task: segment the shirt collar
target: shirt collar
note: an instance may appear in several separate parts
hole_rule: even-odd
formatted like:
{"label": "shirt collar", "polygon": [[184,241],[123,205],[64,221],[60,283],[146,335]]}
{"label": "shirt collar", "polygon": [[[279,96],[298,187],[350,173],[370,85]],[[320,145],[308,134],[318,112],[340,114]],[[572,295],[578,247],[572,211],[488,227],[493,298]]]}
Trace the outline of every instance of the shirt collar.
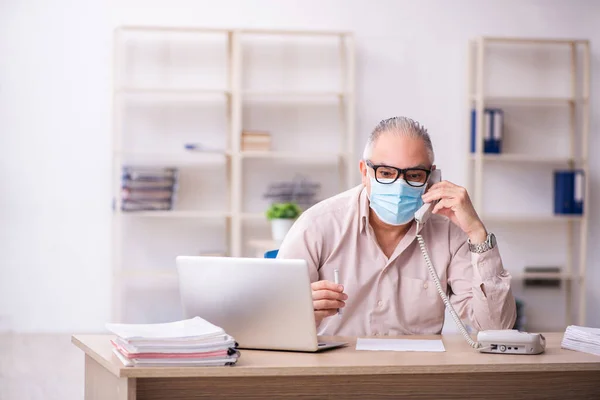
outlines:
{"label": "shirt collar", "polygon": [[369,214],[370,208],[369,201],[367,193],[367,189],[364,185],[359,197],[359,215],[360,223],[359,225],[360,233],[363,234],[366,232],[367,227],[369,223]]}

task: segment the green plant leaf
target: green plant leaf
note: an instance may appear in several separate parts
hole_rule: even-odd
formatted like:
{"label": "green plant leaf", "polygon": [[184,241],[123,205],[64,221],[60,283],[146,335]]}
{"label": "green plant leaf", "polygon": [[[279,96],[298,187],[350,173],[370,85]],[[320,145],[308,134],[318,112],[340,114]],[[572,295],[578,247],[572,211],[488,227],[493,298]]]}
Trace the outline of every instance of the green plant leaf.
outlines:
{"label": "green plant leaf", "polygon": [[293,203],[274,203],[266,210],[266,216],[269,220],[276,219],[296,219],[300,215],[302,211],[297,204]]}

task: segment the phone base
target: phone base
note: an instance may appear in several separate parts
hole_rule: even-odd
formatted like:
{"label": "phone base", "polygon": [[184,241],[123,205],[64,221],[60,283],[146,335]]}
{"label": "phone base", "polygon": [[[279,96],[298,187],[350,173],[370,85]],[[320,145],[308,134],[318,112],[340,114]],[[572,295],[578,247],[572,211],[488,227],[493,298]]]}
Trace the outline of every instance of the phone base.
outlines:
{"label": "phone base", "polygon": [[479,351],[483,353],[512,354],[525,354],[530,355],[539,354],[545,351],[545,339],[543,335],[538,333],[533,333],[521,332],[517,330],[492,330],[488,331],[482,331],[478,333],[477,340],[480,345]]}

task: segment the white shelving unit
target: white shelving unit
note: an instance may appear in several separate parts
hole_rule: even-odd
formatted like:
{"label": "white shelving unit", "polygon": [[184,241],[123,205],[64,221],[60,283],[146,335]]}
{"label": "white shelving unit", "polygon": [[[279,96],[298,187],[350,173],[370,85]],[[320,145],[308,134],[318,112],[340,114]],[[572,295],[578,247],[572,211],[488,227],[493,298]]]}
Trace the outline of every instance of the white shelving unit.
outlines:
{"label": "white shelving unit", "polygon": [[[567,257],[562,273],[525,274],[521,271],[511,271],[516,280],[528,278],[550,278],[559,279],[565,283],[566,324],[577,323],[584,326],[586,311],[585,286],[587,258],[587,244],[589,196],[588,142],[590,125],[589,95],[590,81],[590,43],[586,40],[566,40],[519,38],[480,37],[469,44],[469,65],[468,112],[476,110],[476,126],[484,127],[484,108],[489,107],[499,107],[505,110],[504,142],[510,140],[513,135],[527,136],[533,125],[522,118],[511,126],[505,126],[510,113],[547,112],[552,116],[565,112],[567,122],[563,133],[564,145],[559,147],[560,154],[539,154],[535,149],[543,147],[544,136],[539,136],[539,146],[518,146],[500,154],[484,154],[482,129],[477,129],[475,153],[470,153],[469,184],[475,206],[485,223],[517,233],[525,227],[537,226],[546,227],[553,233],[560,229],[564,230],[565,238],[564,247]],[[512,210],[488,212],[485,199],[486,188],[492,167],[506,169],[523,169],[523,174],[534,168],[551,173],[553,168],[576,168],[584,171],[585,178],[584,215],[555,215],[550,212],[531,212],[517,213]],[[516,52],[519,67],[533,66],[533,75],[524,77],[507,67],[512,72],[504,74],[504,88],[496,84],[494,93],[490,88],[494,86],[491,75],[502,76],[501,70],[494,63],[509,60],[512,52]],[[560,93],[550,90],[542,95],[525,92],[536,85],[548,88],[559,87],[563,89]],[[577,291],[577,312],[573,304],[573,286]],[[543,79],[551,74],[562,76],[566,79]],[[523,93],[516,95],[509,93],[496,93],[504,89]],[[501,195],[510,193],[510,186],[505,186]],[[535,188],[529,188],[527,195],[535,192]],[[533,117],[535,124],[542,119]]]}
{"label": "white shelving unit", "polygon": [[[353,34],[346,32],[262,30],[250,29],[210,29],[179,27],[123,26],[114,31],[113,107],[113,191],[115,202],[113,233],[113,321],[127,321],[125,295],[129,287],[145,287],[149,291],[173,287],[175,280],[174,257],[183,252],[195,252],[178,247],[178,237],[153,240],[152,233],[162,235],[162,223],[177,232],[181,223],[196,232],[203,229],[211,240],[220,235],[225,246],[223,253],[230,256],[252,256],[252,242],[268,243],[268,224],[261,206],[247,208],[254,182],[249,182],[254,163],[301,172],[306,168],[337,169],[338,191],[349,188],[360,182],[355,164],[354,103],[354,51]],[[199,190],[212,191],[220,198],[211,206],[195,200],[169,211],[121,212],[121,172],[124,165],[143,165],[166,166],[189,170],[190,179],[221,173],[225,182],[222,189],[210,184],[196,190],[180,180],[178,193]],[[322,137],[338,145],[323,148],[311,138],[304,147],[286,144],[302,131],[286,134],[286,121],[277,110],[285,107],[291,124],[301,119],[299,109],[323,105],[332,107],[337,130],[329,130]],[[224,124],[195,136],[202,127],[188,129],[191,124],[204,125],[204,118],[177,127],[185,130],[185,140],[218,139],[218,152],[191,152],[183,149],[183,140],[175,147],[170,143],[154,143],[147,131],[157,130],[156,136],[161,140],[177,134],[177,130],[157,117],[175,115],[182,109],[195,110],[208,118],[223,113]],[[273,128],[279,141],[273,144],[272,151],[257,152],[241,151],[241,134],[243,130],[263,130],[262,123],[272,116],[280,125]],[[126,254],[134,242],[136,258],[152,260],[151,253],[170,246],[171,258],[161,257],[152,268]],[[256,107],[267,107],[274,112],[255,113]],[[295,67],[308,61],[308,69],[303,72]],[[333,69],[337,79],[323,79]],[[204,237],[197,238],[200,248]],[[148,316],[147,321],[157,320],[154,316]],[[318,56],[305,58],[313,52]],[[312,83],[312,77],[322,78]]]}

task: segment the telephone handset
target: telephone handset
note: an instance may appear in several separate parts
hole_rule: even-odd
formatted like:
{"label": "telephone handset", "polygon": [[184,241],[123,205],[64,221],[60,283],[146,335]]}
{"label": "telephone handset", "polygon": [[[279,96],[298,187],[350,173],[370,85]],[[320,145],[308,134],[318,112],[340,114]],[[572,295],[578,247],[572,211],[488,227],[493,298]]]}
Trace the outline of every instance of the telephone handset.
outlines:
{"label": "telephone handset", "polygon": [[[430,216],[437,201],[433,202],[427,203],[422,206],[415,214],[415,219],[418,225],[424,225]],[[437,169],[432,171],[429,177],[426,189],[427,192],[432,185],[441,181],[441,170]]]}
{"label": "telephone handset", "polygon": [[[417,223],[417,233],[416,237],[418,241],[429,271],[438,292],[456,325],[470,346],[476,349],[480,352],[506,354],[538,354],[544,352],[545,348],[545,339],[543,335],[534,333],[521,332],[516,330],[499,330],[479,331],[477,337],[477,341],[473,340],[467,331],[463,323],[450,302],[444,288],[442,288],[439,278],[432,264],[423,238],[420,232],[420,227],[425,224],[430,216],[437,201],[424,204],[415,214],[415,219]],[[434,184],[441,181],[441,171],[436,169],[430,175],[427,185],[427,190]]]}

